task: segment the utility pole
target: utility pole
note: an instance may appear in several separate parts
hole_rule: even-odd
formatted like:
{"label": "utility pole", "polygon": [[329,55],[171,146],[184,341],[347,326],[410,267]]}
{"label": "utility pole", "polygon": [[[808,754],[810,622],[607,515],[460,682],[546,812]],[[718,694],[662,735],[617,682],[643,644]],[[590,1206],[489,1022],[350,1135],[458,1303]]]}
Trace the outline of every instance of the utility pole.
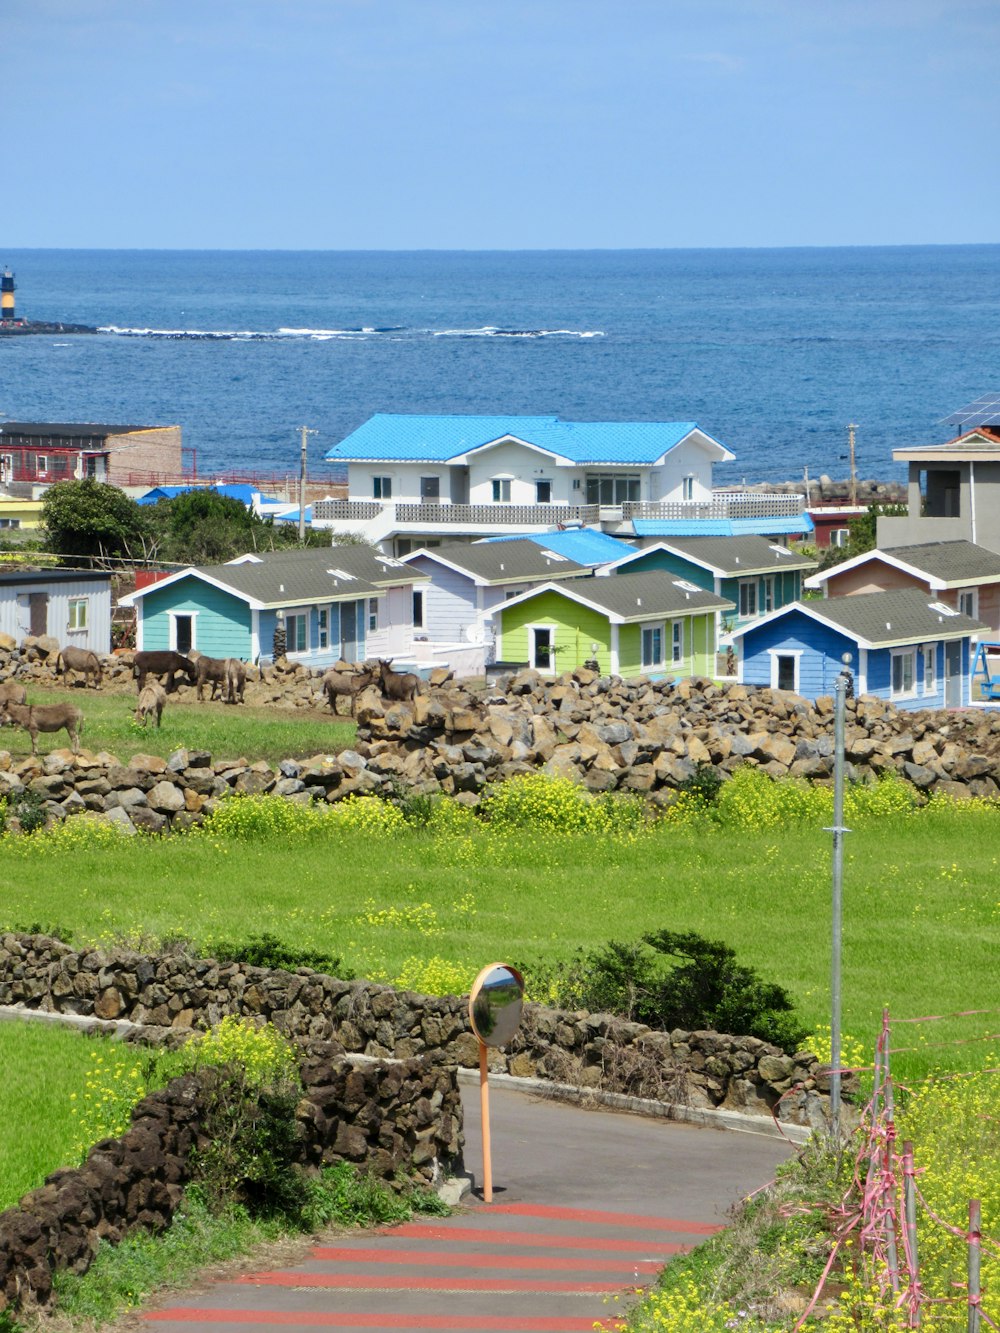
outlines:
{"label": "utility pole", "polygon": [[850,481],[850,502],[853,507],[857,504],[857,484],[855,454],[855,434],[857,427],[853,422],[847,426],[849,437]]}
{"label": "utility pole", "polygon": [[304,545],[305,539],[305,499],[307,468],[307,441],[309,435],[318,433],[315,429],[311,429],[304,425],[301,428],[301,446],[299,492],[298,540],[300,544]]}

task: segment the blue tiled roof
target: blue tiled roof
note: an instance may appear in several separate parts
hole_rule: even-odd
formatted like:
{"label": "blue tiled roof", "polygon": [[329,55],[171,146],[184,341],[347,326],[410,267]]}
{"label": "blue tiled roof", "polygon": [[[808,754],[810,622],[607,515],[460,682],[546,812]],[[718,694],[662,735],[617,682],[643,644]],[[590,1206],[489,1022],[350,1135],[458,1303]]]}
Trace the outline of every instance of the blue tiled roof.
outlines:
{"label": "blue tiled roof", "polygon": [[803,513],[797,516],[765,516],[749,519],[722,519],[710,520],[688,519],[669,520],[653,519],[633,519],[633,526],[636,536],[642,537],[695,536],[792,535],[814,531],[814,526],[809,516]]}
{"label": "blue tiled roof", "polygon": [[137,499],[137,503],[141,505],[155,504],[161,499],[171,499],[186,492],[209,490],[224,496],[236,499],[249,506],[256,495],[260,494],[259,489],[247,484],[218,484],[210,486],[189,485],[161,486],[152,489]]}
{"label": "blue tiled roof", "polygon": [[326,453],[327,460],[351,460],[444,462],[510,434],[578,464],[601,463],[651,464],[698,427],[695,422],[568,422],[552,416],[496,416],[376,414]]}
{"label": "blue tiled roof", "polygon": [[[594,566],[618,559],[635,549],[629,543],[594,529],[569,529],[546,533],[527,533],[523,535],[541,546],[582,564]],[[505,535],[486,539],[491,542],[516,539]]]}

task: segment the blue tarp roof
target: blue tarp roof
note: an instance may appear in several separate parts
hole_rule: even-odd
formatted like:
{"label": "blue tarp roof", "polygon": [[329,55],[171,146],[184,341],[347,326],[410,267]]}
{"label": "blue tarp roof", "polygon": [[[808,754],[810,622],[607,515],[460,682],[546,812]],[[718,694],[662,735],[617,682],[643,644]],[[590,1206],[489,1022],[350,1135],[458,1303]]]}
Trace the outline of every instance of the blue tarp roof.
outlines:
{"label": "blue tarp roof", "polygon": [[[520,539],[527,538],[541,546],[582,564],[592,566],[606,563],[620,558],[636,548],[622,540],[592,529],[568,529],[547,533],[528,533],[521,535]],[[513,540],[520,538],[507,535],[486,539],[491,542]]]}
{"label": "blue tarp roof", "polygon": [[510,434],[578,464],[599,463],[651,464],[699,427],[693,422],[567,422],[553,416],[503,416],[376,414],[326,453],[327,460],[420,461],[446,461]]}
{"label": "blue tarp roof", "polygon": [[[261,494],[258,488],[248,484],[219,484],[209,486],[185,485],[155,487],[137,499],[139,505],[155,504],[161,499],[170,499],[187,492],[209,490],[230,498],[236,499],[248,506],[252,504],[255,497]],[[261,496],[262,500],[269,498]]]}
{"label": "blue tarp roof", "polygon": [[812,521],[806,513],[795,516],[765,516],[749,519],[719,519],[715,520],[695,519],[664,520],[658,519],[633,519],[633,527],[638,537],[698,536],[789,535],[812,532],[815,528]]}
{"label": "blue tarp roof", "polygon": [[[275,523],[284,522],[293,522],[298,523],[300,510],[296,508],[280,515],[276,514],[272,516]],[[312,523],[312,506],[307,506],[305,512],[305,519],[306,523]]]}

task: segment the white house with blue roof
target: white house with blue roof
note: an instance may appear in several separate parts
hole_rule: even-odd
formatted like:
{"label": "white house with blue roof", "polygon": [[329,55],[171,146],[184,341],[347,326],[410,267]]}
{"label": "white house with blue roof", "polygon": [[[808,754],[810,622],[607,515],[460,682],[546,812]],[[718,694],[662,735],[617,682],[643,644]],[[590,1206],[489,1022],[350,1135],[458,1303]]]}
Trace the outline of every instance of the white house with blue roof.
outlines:
{"label": "white house with blue roof", "polygon": [[[739,506],[730,498],[721,504],[711,486],[714,463],[733,460],[734,454],[694,422],[571,422],[552,416],[441,416],[376,414],[327,453],[327,460],[348,465],[348,499],[317,502],[313,524],[362,535],[399,555],[437,541],[590,526],[623,537],[635,536],[635,519],[734,517]],[[804,497],[752,496],[746,502],[767,513],[780,506],[803,509]]]}

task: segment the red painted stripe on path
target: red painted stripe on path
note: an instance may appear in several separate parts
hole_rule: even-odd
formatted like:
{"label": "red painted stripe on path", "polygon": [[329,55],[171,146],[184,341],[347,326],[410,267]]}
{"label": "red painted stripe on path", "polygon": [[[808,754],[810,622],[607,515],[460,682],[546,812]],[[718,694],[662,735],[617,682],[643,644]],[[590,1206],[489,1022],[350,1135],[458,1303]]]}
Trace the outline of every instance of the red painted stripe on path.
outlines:
{"label": "red painted stripe on path", "polygon": [[648,1230],[665,1230],[703,1235],[714,1235],[722,1230],[724,1226],[680,1219],[670,1219],[634,1214],[598,1210],[524,1204],[494,1204],[482,1206],[490,1213],[596,1223],[607,1225],[640,1228]]}
{"label": "red painted stripe on path", "polygon": [[638,1247],[666,1255],[687,1252],[693,1247],[689,1244],[657,1240],[640,1242],[638,1238],[627,1239],[562,1235],[520,1231],[503,1231],[484,1228],[447,1228],[425,1224],[415,1223],[402,1225],[385,1233],[388,1237],[420,1240],[485,1242],[497,1245],[522,1245],[528,1247],[572,1249],[576,1250],[623,1251],[634,1254]]}
{"label": "red painted stripe on path", "polygon": [[312,1258],[326,1262],[366,1263],[389,1265],[420,1265],[424,1267],[461,1267],[473,1269],[599,1271],[631,1273],[656,1273],[662,1268],[662,1260],[599,1259],[587,1257],[569,1258],[535,1255],[519,1256],[452,1252],[408,1251],[381,1249],[360,1249],[328,1247],[318,1247],[312,1251]]}
{"label": "red painted stripe on path", "polygon": [[[447,1277],[403,1277],[344,1274],[309,1274],[290,1271],[258,1273],[235,1279],[239,1284],[308,1289],[421,1290],[502,1292],[542,1292],[587,1294],[621,1291],[621,1283],[599,1282],[546,1281],[522,1279],[486,1279]],[[630,1288],[636,1289],[636,1284],[629,1284]]]}
{"label": "red painted stripe on path", "polygon": [[385,1329],[464,1329],[497,1330],[501,1333],[578,1333],[595,1330],[595,1320],[591,1318],[440,1315],[386,1315],[374,1313],[293,1313],[257,1310],[242,1311],[192,1308],[180,1308],[148,1313],[142,1317],[147,1322],[203,1323],[210,1324],[255,1324],[276,1326],[321,1327],[363,1327]]}

